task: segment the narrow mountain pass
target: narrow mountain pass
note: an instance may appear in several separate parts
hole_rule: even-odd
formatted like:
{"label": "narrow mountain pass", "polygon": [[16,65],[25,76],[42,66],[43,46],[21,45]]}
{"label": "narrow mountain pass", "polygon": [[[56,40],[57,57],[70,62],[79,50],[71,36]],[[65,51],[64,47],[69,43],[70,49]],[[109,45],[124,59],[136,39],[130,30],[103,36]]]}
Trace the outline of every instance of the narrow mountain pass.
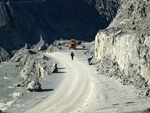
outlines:
{"label": "narrow mountain pass", "polygon": [[70,111],[72,109],[78,104],[83,101],[86,96],[87,96],[87,92],[89,92],[90,78],[90,73],[85,65],[76,58],[73,60],[71,60],[70,56],[62,53],[60,52],[56,52],[52,53],[46,53],[45,55],[51,58],[56,59],[57,59],[58,63],[58,69],[59,69],[59,64],[63,64],[65,69],[65,71],[63,72],[61,70],[58,70],[58,77],[59,75],[60,77],[62,72],[66,74],[65,76],[66,76],[63,82],[58,89],[55,90],[54,93],[45,99],[40,103],[36,105],[32,108],[25,112],[26,113],[66,113]]}

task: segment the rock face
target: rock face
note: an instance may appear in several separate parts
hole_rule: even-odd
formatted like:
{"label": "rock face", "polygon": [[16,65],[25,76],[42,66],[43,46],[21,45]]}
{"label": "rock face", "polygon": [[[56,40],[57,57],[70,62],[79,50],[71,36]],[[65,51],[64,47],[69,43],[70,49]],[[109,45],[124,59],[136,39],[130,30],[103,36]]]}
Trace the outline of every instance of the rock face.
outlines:
{"label": "rock face", "polygon": [[[117,78],[122,78],[124,84],[132,83],[139,87],[148,87],[150,86],[146,84],[150,81],[150,44],[149,46],[150,40],[150,34],[149,30],[150,24],[150,15],[149,11],[150,7],[150,1],[148,0],[136,0],[128,1],[130,0],[126,0],[121,2],[121,5],[116,16],[113,21],[107,29],[98,32],[96,36],[95,43],[95,56],[98,61],[100,61],[99,69],[111,76],[117,76]],[[109,60],[112,62],[105,62]]]}
{"label": "rock face", "polygon": [[4,49],[0,47],[0,62],[7,60],[9,60],[11,57],[11,55]]}
{"label": "rock face", "polygon": [[93,40],[98,30],[106,28],[112,20],[115,17],[118,6],[118,0],[107,1],[105,0],[49,0],[34,0],[36,1],[28,0],[2,0],[0,3],[0,46],[4,49],[9,53],[10,53],[14,50],[18,50],[26,44],[30,47],[37,44],[40,40],[43,40],[43,46],[47,46],[46,45],[51,43],[55,40],[62,38],[67,39],[74,38],[82,40],[86,40],[90,41]]}

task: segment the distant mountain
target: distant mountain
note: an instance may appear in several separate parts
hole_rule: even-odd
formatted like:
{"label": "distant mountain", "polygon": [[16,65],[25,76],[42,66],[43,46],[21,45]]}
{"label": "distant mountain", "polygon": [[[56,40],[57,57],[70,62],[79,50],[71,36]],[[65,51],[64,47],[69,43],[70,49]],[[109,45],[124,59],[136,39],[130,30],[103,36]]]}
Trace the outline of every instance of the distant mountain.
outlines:
{"label": "distant mountain", "polygon": [[[45,43],[49,44],[53,42],[54,40],[62,38],[65,39],[75,38],[76,39],[89,41],[94,40],[94,38],[99,29],[103,29],[107,27],[116,15],[118,4],[117,0],[1,0],[0,3],[0,47],[7,51],[4,51],[10,55],[11,55],[12,51],[17,50],[23,47],[27,44],[29,48],[36,44],[40,41],[40,35]],[[0,55],[0,61],[5,60],[5,58]]]}

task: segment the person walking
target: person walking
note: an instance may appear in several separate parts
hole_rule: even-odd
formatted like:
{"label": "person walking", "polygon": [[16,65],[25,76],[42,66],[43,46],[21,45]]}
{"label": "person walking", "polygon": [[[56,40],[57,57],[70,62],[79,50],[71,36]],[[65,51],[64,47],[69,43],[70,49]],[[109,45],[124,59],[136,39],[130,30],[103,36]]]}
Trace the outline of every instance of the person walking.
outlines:
{"label": "person walking", "polygon": [[94,56],[90,56],[88,59],[88,64],[91,65],[92,64],[91,61],[93,57]]}
{"label": "person walking", "polygon": [[71,52],[71,57],[73,61],[74,54],[75,53]]}

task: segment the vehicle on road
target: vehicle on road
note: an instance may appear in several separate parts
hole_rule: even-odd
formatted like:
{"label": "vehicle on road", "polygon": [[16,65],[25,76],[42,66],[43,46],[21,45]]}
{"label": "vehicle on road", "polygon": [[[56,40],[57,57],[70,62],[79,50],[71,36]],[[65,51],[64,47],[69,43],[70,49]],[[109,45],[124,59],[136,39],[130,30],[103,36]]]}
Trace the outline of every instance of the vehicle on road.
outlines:
{"label": "vehicle on road", "polygon": [[74,39],[72,39],[70,40],[69,49],[76,49],[76,47],[78,44],[76,40]]}

